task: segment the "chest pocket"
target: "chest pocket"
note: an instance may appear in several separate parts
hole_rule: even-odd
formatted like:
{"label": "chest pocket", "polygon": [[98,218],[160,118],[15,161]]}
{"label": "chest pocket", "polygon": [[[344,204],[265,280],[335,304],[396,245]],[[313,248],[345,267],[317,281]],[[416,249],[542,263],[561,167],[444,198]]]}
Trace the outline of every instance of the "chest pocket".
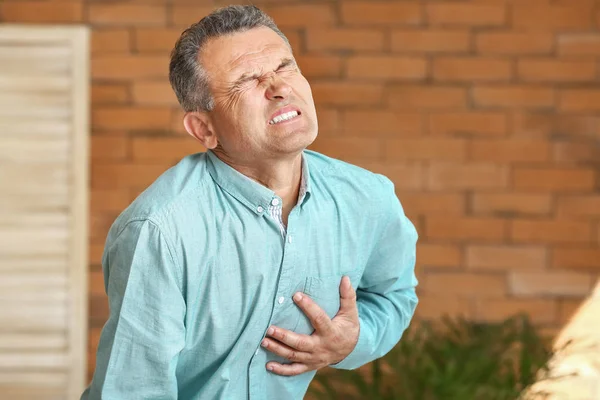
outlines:
{"label": "chest pocket", "polygon": [[[325,277],[307,277],[305,282],[304,293],[308,295],[311,299],[323,309],[331,319],[338,313],[340,306],[340,301],[339,286],[341,282],[341,275],[334,275]],[[310,334],[315,330],[308,318],[299,307],[296,306],[299,314],[298,324],[293,331],[302,334]]]}

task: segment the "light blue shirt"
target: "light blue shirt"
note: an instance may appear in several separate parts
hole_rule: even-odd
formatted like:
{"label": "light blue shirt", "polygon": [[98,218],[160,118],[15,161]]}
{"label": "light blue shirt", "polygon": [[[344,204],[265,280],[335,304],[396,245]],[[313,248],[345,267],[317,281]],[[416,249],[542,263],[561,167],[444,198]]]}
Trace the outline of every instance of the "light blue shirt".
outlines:
{"label": "light blue shirt", "polygon": [[296,290],[309,294],[332,318],[339,311],[339,286],[342,275],[348,275],[357,292],[360,327],[359,340],[354,350],[333,368],[353,369],[384,355],[397,343],[412,318],[417,302],[415,291],[417,280],[414,273],[417,232],[405,215],[390,180],[385,177],[306,149],[303,154],[304,189],[291,213],[285,231],[268,210],[282,201],[274,192],[234,170],[209,151],[188,156],[164,173],[119,216],[109,231],[103,257],[104,282],[110,305],[110,316],[102,331],[93,380],[81,399],[135,400],[168,399],[252,399],[302,399],[315,372],[287,377],[274,374],[266,369],[267,361],[290,362],[260,347],[268,327],[274,325],[307,335],[313,331],[310,322],[291,299]]}

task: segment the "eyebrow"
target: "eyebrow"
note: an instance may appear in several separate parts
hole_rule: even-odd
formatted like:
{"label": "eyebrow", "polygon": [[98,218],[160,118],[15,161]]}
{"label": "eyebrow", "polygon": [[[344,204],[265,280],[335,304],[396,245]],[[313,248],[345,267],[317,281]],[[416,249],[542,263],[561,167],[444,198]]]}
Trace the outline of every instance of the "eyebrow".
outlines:
{"label": "eyebrow", "polygon": [[[232,87],[238,87],[244,83],[251,80],[255,79],[260,76],[260,73],[244,73],[233,83]],[[293,58],[284,58],[279,65],[276,70],[277,71],[288,66],[297,64]]]}

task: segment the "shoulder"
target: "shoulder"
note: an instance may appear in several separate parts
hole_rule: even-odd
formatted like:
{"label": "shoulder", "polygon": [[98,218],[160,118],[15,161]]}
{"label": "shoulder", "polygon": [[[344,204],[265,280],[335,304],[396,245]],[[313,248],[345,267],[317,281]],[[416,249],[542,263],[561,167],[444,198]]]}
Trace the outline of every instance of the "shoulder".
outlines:
{"label": "shoulder", "polygon": [[117,233],[130,223],[138,221],[150,221],[160,229],[177,212],[184,212],[198,197],[202,197],[202,193],[206,186],[207,181],[210,177],[206,168],[206,153],[196,153],[185,157],[164,172],[149,186],[117,217],[110,230],[109,235]]}
{"label": "shoulder", "polygon": [[338,190],[333,191],[337,196],[348,197],[356,200],[363,199],[369,199],[369,203],[381,206],[381,201],[385,201],[387,204],[395,199],[397,201],[394,184],[389,178],[382,174],[374,172],[362,167],[312,151],[305,151],[309,167],[309,173],[316,183],[329,188]]}

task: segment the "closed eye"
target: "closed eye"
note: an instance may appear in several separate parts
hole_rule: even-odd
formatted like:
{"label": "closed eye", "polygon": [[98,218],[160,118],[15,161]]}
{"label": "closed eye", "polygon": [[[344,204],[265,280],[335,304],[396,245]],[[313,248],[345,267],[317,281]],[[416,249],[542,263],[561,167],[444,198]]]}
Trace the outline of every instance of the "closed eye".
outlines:
{"label": "closed eye", "polygon": [[283,59],[281,63],[276,70],[276,72],[279,72],[283,70],[286,70],[287,67],[296,67],[296,63],[294,59],[290,58],[285,58],[287,59]]}

